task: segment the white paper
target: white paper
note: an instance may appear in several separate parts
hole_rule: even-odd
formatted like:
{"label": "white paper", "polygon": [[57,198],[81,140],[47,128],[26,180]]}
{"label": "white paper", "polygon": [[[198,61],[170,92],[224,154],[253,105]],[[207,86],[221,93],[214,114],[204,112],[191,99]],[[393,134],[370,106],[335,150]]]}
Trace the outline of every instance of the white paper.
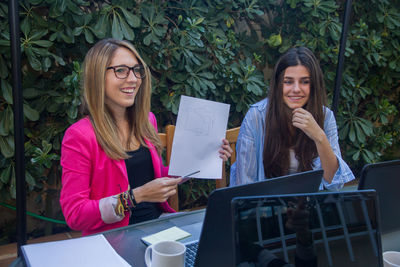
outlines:
{"label": "white paper", "polygon": [[175,226],[159,232],[142,238],[143,241],[148,244],[154,244],[163,241],[177,241],[185,238],[191,236],[191,234]]}
{"label": "white paper", "polygon": [[83,267],[116,266],[131,266],[118,254],[116,252],[108,242],[103,235],[96,235],[59,241],[26,245],[22,246],[22,249],[26,258],[28,266],[36,267],[68,267],[75,266],[76,267],[82,266]]}
{"label": "white paper", "polygon": [[169,169],[169,175],[174,176],[183,176],[200,169],[200,173],[193,175],[192,178],[221,179],[222,175],[222,160],[219,156],[219,150],[221,149],[222,141],[225,137],[226,133],[230,105],[186,96],[182,96],[181,98],[174,136]]}

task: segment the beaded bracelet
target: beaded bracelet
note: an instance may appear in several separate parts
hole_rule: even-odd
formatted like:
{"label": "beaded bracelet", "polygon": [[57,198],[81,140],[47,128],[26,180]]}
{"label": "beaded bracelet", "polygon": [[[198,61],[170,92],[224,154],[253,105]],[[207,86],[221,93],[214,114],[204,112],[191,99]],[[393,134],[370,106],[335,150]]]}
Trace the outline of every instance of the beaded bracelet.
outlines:
{"label": "beaded bracelet", "polygon": [[115,211],[118,216],[124,216],[124,212],[129,211],[128,200],[128,195],[126,192],[120,193],[122,194],[117,195],[117,204],[115,208]]}
{"label": "beaded bracelet", "polygon": [[124,210],[125,210],[123,205],[119,196],[117,198],[117,205],[115,207],[115,211],[116,215],[121,216],[119,217],[124,217]]}
{"label": "beaded bracelet", "polygon": [[115,213],[119,216],[124,216],[124,212],[126,212],[136,207],[138,203],[136,201],[133,192],[133,190],[128,189],[128,190],[117,195],[117,204],[115,207]]}
{"label": "beaded bracelet", "polygon": [[120,194],[120,198],[122,203],[124,207],[125,212],[126,211],[129,211],[129,205],[128,196],[126,192],[124,192]]}

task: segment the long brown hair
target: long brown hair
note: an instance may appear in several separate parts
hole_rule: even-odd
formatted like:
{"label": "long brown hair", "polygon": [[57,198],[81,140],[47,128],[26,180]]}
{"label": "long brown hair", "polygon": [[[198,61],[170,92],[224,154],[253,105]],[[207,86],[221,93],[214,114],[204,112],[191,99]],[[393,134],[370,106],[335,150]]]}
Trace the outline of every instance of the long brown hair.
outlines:
{"label": "long brown hair", "polygon": [[292,114],[290,109],[286,105],[283,100],[283,81],[285,70],[289,67],[301,65],[307,68],[311,81],[310,96],[303,108],[312,114],[319,126],[323,129],[325,116],[324,111],[324,106],[326,106],[326,95],[323,75],[318,61],[314,55],[308,48],[302,47],[297,47],[289,50],[279,59],[275,67],[273,75],[271,79],[270,88],[268,95],[268,106],[265,121],[265,134],[263,156],[263,161],[265,176],[267,178],[278,177],[288,173],[290,161],[289,150],[292,146],[295,152],[296,158],[299,162],[298,171],[306,171],[312,169],[312,162],[318,155],[315,143],[301,130],[293,127],[291,123]]}
{"label": "long brown hair", "polygon": [[126,41],[122,41],[114,39],[104,39],[95,44],[88,52],[85,58],[83,66],[83,102],[82,109],[84,114],[89,115],[92,124],[94,128],[97,140],[107,155],[111,158],[116,160],[130,158],[125,150],[126,144],[122,144],[119,138],[118,129],[112,113],[105,103],[105,81],[106,69],[111,62],[115,52],[118,48],[122,47],[131,51],[137,59],[145,68],[145,78],[142,79],[142,83],[135,98],[133,106],[127,108],[128,118],[130,133],[127,143],[129,143],[133,135],[143,146],[147,146],[144,140],[147,139],[154,145],[159,153],[161,153],[161,142],[156,131],[149,121],[148,116],[150,111],[151,91],[151,75],[149,69],[132,44]]}

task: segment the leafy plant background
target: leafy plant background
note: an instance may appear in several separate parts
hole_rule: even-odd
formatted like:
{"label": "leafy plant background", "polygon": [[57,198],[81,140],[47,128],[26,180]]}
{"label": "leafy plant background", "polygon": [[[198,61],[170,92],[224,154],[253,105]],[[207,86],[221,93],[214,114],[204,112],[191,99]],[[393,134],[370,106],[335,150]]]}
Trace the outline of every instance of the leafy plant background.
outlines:
{"label": "leafy plant background", "polygon": [[[319,58],[325,75],[329,98],[331,100],[338,56],[340,34],[345,0],[214,0],[161,1],[95,0],[20,0],[20,16],[25,130],[25,148],[27,189],[37,212],[45,216],[62,219],[58,201],[60,185],[60,145],[65,129],[79,118],[80,92],[80,66],[87,51],[97,40],[110,37],[131,41],[150,67],[153,77],[152,111],[157,115],[160,128],[175,121],[181,95],[187,95],[231,104],[229,127],[239,126],[250,104],[264,98],[268,89],[269,76],[278,57],[292,46],[308,46]],[[400,82],[400,7],[396,0],[370,0],[366,1],[353,1],[352,15],[345,55],[345,67],[337,117],[342,153],[356,175],[364,164],[400,157],[399,116]],[[15,166],[14,157],[10,42],[7,4],[2,1],[0,7],[0,201],[15,204]],[[188,182],[180,187],[181,209],[204,205],[214,185],[212,181]],[[56,231],[57,226],[40,222],[31,235],[50,234]],[[5,243],[15,241],[3,230],[0,241]],[[13,224],[12,218],[2,224]]]}

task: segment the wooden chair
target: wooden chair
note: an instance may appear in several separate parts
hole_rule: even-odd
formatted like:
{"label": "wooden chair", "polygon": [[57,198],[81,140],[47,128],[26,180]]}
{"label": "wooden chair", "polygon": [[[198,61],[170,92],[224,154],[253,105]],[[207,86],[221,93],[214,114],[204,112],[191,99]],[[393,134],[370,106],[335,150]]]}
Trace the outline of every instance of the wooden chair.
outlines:
{"label": "wooden chair", "polygon": [[[167,167],[168,165],[169,167],[172,148],[173,139],[174,135],[175,127],[174,125],[167,125],[165,128],[165,133],[160,133],[158,134],[161,140],[163,148],[165,148],[165,163]],[[169,204],[174,210],[178,211],[179,209],[179,202],[178,193],[168,199]]]}
{"label": "wooden chair", "polygon": [[[230,160],[230,167],[236,160],[236,144],[240,128],[241,127],[235,127],[237,128],[228,129],[226,132],[226,137],[224,137],[228,140],[233,151]],[[225,187],[229,185],[229,181],[227,180],[226,175],[225,165],[224,164],[222,171],[222,179],[220,179],[216,180],[216,188],[221,188]]]}
{"label": "wooden chair", "polygon": [[[165,160],[166,165],[169,166],[172,148],[173,139],[174,135],[175,127],[174,125],[167,125],[165,129],[165,133],[159,133],[160,138],[163,146],[166,150]],[[230,129],[226,131],[226,138],[229,142],[233,152],[230,159],[230,165],[236,161],[236,146],[237,138],[239,133],[240,127],[235,127],[237,128]],[[225,164],[224,164],[222,172],[222,179],[216,179],[216,188],[220,188],[225,187],[229,184],[226,177]],[[179,198],[178,193],[173,196],[169,198],[168,202],[173,209],[177,211],[179,210]]]}

